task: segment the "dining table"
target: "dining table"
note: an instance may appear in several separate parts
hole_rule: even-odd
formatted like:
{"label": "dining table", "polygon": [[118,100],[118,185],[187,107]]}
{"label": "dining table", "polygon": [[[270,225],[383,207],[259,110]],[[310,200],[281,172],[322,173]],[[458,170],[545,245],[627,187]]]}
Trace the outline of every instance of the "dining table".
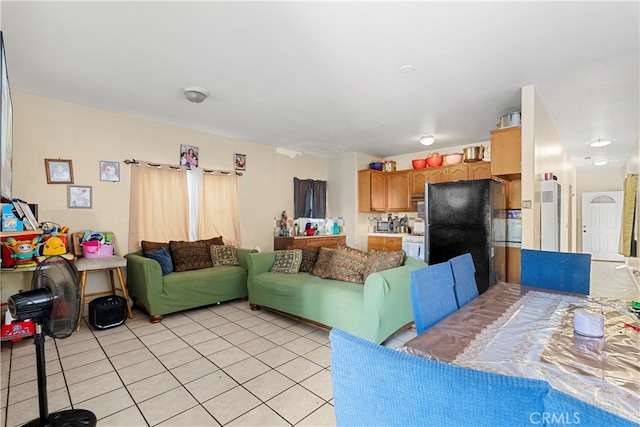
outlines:
{"label": "dining table", "polygon": [[[400,347],[398,351],[463,367],[507,375],[547,381],[551,387],[627,419],[640,423],[640,326],[638,314],[632,308],[629,301],[569,293],[503,282],[495,285],[473,300]],[[574,316],[577,310],[601,314],[604,318],[604,333],[602,337],[582,335],[574,330]]]}

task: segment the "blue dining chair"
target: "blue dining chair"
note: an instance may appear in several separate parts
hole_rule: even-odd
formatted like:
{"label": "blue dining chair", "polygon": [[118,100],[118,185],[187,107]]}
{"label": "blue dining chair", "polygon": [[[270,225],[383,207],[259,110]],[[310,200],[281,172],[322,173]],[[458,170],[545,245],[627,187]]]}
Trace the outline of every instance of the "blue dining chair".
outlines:
{"label": "blue dining chair", "polygon": [[414,320],[416,327],[416,332],[419,334],[458,309],[454,292],[454,280],[450,262],[445,262],[428,266],[415,270],[410,273],[411,277],[410,289]]}
{"label": "blue dining chair", "polygon": [[460,308],[476,298],[479,294],[475,274],[476,270],[470,252],[450,259],[449,262],[451,265],[454,281],[454,291],[458,307]]}
{"label": "blue dining chair", "polygon": [[590,290],[590,276],[591,254],[521,249],[521,285],[543,288],[587,295]]}

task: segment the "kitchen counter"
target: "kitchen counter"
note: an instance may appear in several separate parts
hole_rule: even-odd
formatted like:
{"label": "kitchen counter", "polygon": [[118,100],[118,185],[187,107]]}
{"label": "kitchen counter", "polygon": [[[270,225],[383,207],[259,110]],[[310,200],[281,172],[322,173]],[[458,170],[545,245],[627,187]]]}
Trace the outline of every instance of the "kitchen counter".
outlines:
{"label": "kitchen counter", "polygon": [[333,235],[326,234],[322,235],[306,236],[274,236],[274,250],[278,250],[292,248],[317,247],[336,248],[338,244],[346,244],[346,234]]}

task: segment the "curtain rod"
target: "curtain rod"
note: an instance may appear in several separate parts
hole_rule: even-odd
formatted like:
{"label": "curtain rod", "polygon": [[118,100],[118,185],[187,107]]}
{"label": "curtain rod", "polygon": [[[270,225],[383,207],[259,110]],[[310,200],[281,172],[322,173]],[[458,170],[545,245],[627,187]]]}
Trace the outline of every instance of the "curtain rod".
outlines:
{"label": "curtain rod", "polygon": [[[191,167],[187,166],[166,164],[158,163],[154,163],[146,161],[141,161],[134,159],[125,159],[123,162],[128,165],[140,166],[143,162],[148,167],[155,167],[159,169],[163,167],[178,171],[182,170],[183,168],[187,170],[191,170]],[[228,176],[235,172],[236,176],[243,176],[243,173],[239,171],[234,171],[216,170],[204,168],[200,168],[203,173],[224,175]]]}

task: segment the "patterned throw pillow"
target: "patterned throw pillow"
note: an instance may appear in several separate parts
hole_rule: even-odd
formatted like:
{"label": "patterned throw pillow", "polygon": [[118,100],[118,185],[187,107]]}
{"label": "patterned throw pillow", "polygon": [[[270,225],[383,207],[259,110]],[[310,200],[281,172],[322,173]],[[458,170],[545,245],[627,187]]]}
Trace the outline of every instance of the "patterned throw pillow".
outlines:
{"label": "patterned throw pillow", "polygon": [[364,279],[363,274],[368,262],[369,254],[363,251],[343,245],[339,245],[332,257],[329,264],[328,274],[324,277],[354,283],[364,283]]}
{"label": "patterned throw pillow", "polygon": [[168,252],[166,253],[170,253],[170,247],[169,243],[155,242],[146,241],[142,240],[141,243],[142,250],[145,256],[152,252],[156,252],[162,248],[163,248]]}
{"label": "patterned throw pillow", "polygon": [[307,247],[302,249],[302,261],[300,265],[299,272],[307,272],[311,273],[316,263],[320,249],[319,247]]}
{"label": "patterned throw pillow", "polygon": [[162,271],[163,276],[172,272],[174,267],[170,255],[164,247],[161,247],[158,251],[150,252],[145,256],[156,261],[160,264]]}
{"label": "patterned throw pillow", "polygon": [[212,245],[224,245],[224,242],[222,236],[218,236],[210,239],[205,239],[201,241],[208,247],[209,247]]}
{"label": "patterned throw pillow", "polygon": [[301,264],[302,258],[302,250],[298,249],[292,249],[290,250],[280,250],[276,251],[276,258],[274,263],[271,269],[271,272],[294,274],[298,273]]}
{"label": "patterned throw pillow", "polygon": [[312,275],[324,278],[328,273],[329,264],[332,257],[335,251],[331,249],[321,248],[318,253],[317,259],[312,271],[311,272]]}
{"label": "patterned throw pillow", "polygon": [[403,265],[406,257],[406,254],[404,250],[394,251],[379,251],[375,250],[369,253],[369,261],[363,273],[363,278],[366,279],[372,273],[382,271],[393,268],[398,267]]}
{"label": "patterned throw pillow", "polygon": [[174,271],[178,272],[213,267],[211,256],[209,252],[209,248],[203,239],[195,242],[179,241],[170,241],[169,243],[171,256],[174,267]]}
{"label": "patterned throw pillow", "polygon": [[214,266],[233,265],[239,265],[239,263],[235,246],[229,245],[210,245],[211,258]]}

